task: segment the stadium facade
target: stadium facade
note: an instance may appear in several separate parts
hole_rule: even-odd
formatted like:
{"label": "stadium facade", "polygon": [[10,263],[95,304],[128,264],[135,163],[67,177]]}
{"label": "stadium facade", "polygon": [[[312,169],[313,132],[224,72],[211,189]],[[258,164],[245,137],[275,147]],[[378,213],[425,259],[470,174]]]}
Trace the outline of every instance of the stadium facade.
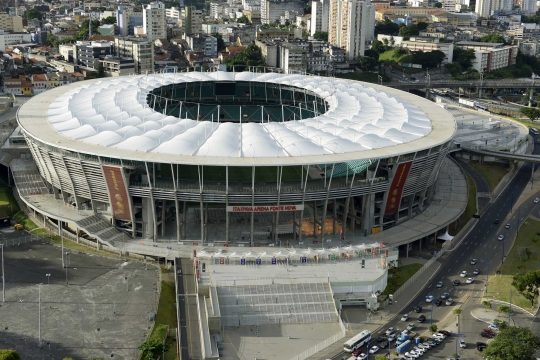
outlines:
{"label": "stadium facade", "polygon": [[456,129],[456,122],[449,113],[434,103],[409,93],[376,85],[334,78],[270,73],[191,72],[187,73],[146,75],[84,81],[56,88],[35,96],[20,108],[17,119],[43,181],[55,196],[80,209],[90,209],[111,219],[117,227],[137,237],[220,242],[271,243],[281,239],[297,239],[333,233],[344,238],[350,233],[376,233],[405,220],[424,210],[431,201],[437,176]]}

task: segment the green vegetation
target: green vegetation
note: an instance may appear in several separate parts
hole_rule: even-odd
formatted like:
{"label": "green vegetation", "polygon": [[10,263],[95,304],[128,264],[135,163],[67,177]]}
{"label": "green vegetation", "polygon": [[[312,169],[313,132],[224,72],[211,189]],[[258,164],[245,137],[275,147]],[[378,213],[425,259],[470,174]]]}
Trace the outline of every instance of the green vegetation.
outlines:
{"label": "green vegetation", "polygon": [[234,58],[227,58],[224,62],[231,71],[234,65],[235,71],[244,71],[247,66],[260,66],[264,68],[265,64],[262,57],[261,49],[257,46],[253,44],[248,46]]}
{"label": "green vegetation", "polygon": [[29,20],[33,19],[42,20],[43,16],[42,15],[38,10],[34,9],[30,9],[26,11],[26,18]]}
{"label": "green vegetation", "polygon": [[487,309],[492,309],[492,303],[489,301],[482,301],[482,303],[485,307]]}
{"label": "green vegetation", "polygon": [[[359,81],[362,81],[372,83],[380,83],[379,76],[379,74],[371,72],[355,72],[351,73],[341,74],[336,74],[336,77],[341,78]],[[380,76],[382,76],[383,82],[389,82],[390,78],[386,75],[385,74],[381,74]]]}
{"label": "green vegetation", "polygon": [[0,352],[0,360],[21,360],[21,358],[17,351],[12,349],[1,349]]}
{"label": "green vegetation", "polygon": [[529,218],[525,222],[520,228],[518,236],[512,248],[505,259],[505,261],[498,270],[502,273],[489,277],[488,292],[485,297],[491,299],[510,302],[510,291],[512,291],[512,303],[524,309],[529,309],[531,305],[531,301],[524,297],[513,284],[515,274],[524,274],[530,271],[537,270],[539,261],[538,254],[540,251],[540,221]]}
{"label": "green vegetation", "polygon": [[243,15],[235,21],[238,23],[249,24],[251,24],[250,20],[249,19],[246,15]]}
{"label": "green vegetation", "polygon": [[328,41],[328,32],[318,31],[316,32],[313,34],[314,39],[321,41]]}
{"label": "green vegetation", "polygon": [[528,107],[521,107],[520,109],[520,113],[527,117],[531,120],[534,120],[540,117],[540,109]]}
{"label": "green vegetation", "polygon": [[397,267],[396,264],[389,264],[389,268],[388,272],[389,274],[388,279],[387,286],[381,295],[387,295],[394,294],[397,289],[398,289],[424,265],[417,263],[411,264]]}
{"label": "green vegetation", "polygon": [[500,43],[507,44],[507,43],[504,37],[500,35],[496,34],[487,34],[489,35],[484,35],[480,40],[480,42],[495,43]]}
{"label": "green vegetation", "polygon": [[392,49],[384,52],[379,55],[379,61],[382,62],[398,63],[400,62],[411,63],[413,59],[412,55],[410,53],[407,49],[403,48],[395,48],[397,49]]}
{"label": "green vegetation", "polygon": [[419,29],[414,25],[405,25],[400,28],[398,34],[403,37],[404,40],[409,40],[411,36],[415,36],[419,35]]}
{"label": "green vegetation", "polygon": [[[538,291],[540,287],[540,270],[533,270],[525,273],[518,273],[513,275],[513,279],[512,284],[519,292],[525,298],[530,301],[532,308],[534,305],[534,303],[538,295]],[[527,259],[533,257],[533,252],[529,248],[525,248],[523,252],[521,253],[521,257]]]}
{"label": "green vegetation", "polygon": [[101,25],[109,24],[116,24],[116,20],[117,21],[115,16],[110,16],[105,18],[101,21]]}
{"label": "green vegetation", "polygon": [[487,181],[491,191],[493,191],[500,182],[504,176],[508,173],[508,171],[505,165],[498,163],[488,163],[486,162],[480,163],[477,161],[472,161],[468,164],[480,172],[481,174]]}
{"label": "green vegetation", "polygon": [[399,25],[396,24],[388,19],[385,19],[385,21],[379,22],[375,25],[375,35],[380,34],[393,35],[397,35],[399,31]]}
{"label": "green vegetation", "polygon": [[151,338],[144,342],[138,347],[143,353],[141,358],[145,360],[154,360],[160,358],[162,354],[168,351],[167,345],[162,344],[162,340],[155,338]]}
{"label": "green vegetation", "polygon": [[483,351],[482,356],[491,360],[506,360],[510,359],[519,360],[527,360],[534,359],[536,350],[540,349],[540,338],[533,333],[529,328],[508,326],[504,329],[502,329],[496,337],[488,343],[488,345]]}
{"label": "green vegetation", "polygon": [[438,326],[435,324],[433,324],[429,326],[429,331],[433,332],[431,333],[436,333],[438,330]]}

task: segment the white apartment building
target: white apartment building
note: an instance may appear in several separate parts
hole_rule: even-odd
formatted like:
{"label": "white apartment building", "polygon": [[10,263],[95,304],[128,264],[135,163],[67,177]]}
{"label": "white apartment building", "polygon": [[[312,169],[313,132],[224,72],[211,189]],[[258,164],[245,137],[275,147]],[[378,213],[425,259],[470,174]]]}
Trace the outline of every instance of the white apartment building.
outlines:
{"label": "white apartment building", "polygon": [[261,5],[261,24],[274,24],[276,20],[280,20],[281,17],[284,17],[287,12],[294,14],[294,16],[303,14],[304,10],[303,2],[296,0],[290,0],[285,2],[274,0],[262,0]]}
{"label": "white apartment building", "polygon": [[311,28],[310,33],[312,36],[319,31],[328,32],[329,19],[330,15],[330,0],[321,0],[319,1],[312,1],[311,16]]}
{"label": "white apartment building", "polygon": [[23,30],[23,26],[22,17],[20,16],[12,16],[7,13],[0,13],[0,29],[15,32],[22,32]]}
{"label": "white apartment building", "polygon": [[5,51],[9,46],[19,44],[26,44],[31,43],[31,33],[6,33],[2,30],[0,30],[0,51]]}
{"label": "white apartment building", "polygon": [[515,65],[518,51],[518,46],[506,46],[502,43],[492,43],[470,42],[462,41],[455,45],[465,49],[473,49],[475,52],[475,59],[472,60],[472,67],[479,72],[487,73],[508,66]]}
{"label": "white apartment building", "polygon": [[537,1],[535,0],[522,0],[521,3],[521,9],[524,13],[525,15],[530,16],[534,14],[535,14],[538,9]]}
{"label": "white apartment building", "polygon": [[165,12],[165,5],[160,2],[153,2],[145,6],[147,7],[143,8],[143,28],[144,32],[150,41],[167,38],[167,26]]}
{"label": "white apartment building", "polygon": [[497,11],[503,10],[504,11],[508,11],[512,10],[513,2],[512,0],[477,0],[475,7],[475,12],[479,17],[483,17],[487,18],[491,16],[492,12]]}
{"label": "white apartment building", "polygon": [[329,30],[329,42],[334,46],[340,47],[345,50],[347,59],[352,60],[364,55],[366,41],[370,41],[374,40],[375,5],[372,5],[370,0],[336,0],[331,3],[330,9]]}
{"label": "white apartment building", "polygon": [[181,23],[182,16],[182,12],[179,8],[173,7],[165,10],[165,14],[167,23],[171,24],[180,25]]}
{"label": "white apartment building", "polygon": [[116,37],[115,40],[115,45],[116,55],[122,58],[132,58],[134,61],[134,69],[137,74],[153,73],[154,69],[154,45],[153,41],[149,41],[148,39],[131,37],[120,38]]}

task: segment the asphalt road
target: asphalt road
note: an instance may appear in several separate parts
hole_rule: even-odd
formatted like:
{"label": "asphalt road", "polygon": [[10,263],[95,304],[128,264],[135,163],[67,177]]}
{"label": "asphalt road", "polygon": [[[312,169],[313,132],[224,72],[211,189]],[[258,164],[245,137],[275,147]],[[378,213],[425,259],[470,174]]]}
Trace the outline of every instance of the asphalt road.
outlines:
{"label": "asphalt road", "polygon": [[[540,205],[532,202],[523,203],[517,210],[514,205],[531,178],[531,164],[524,164],[500,195],[482,215],[477,224],[463,240],[461,244],[450,253],[445,254],[441,259],[442,265],[433,278],[402,310],[394,319],[387,323],[384,329],[373,334],[374,339],[391,326],[402,330],[411,322],[415,322],[416,326],[415,331],[420,333],[428,329],[431,317],[433,323],[437,323],[446,317],[454,308],[465,300],[467,295],[474,291],[478,292],[483,290],[486,283],[487,274],[493,274],[501,263],[504,241],[498,241],[496,236],[506,232],[507,238],[512,231],[516,231],[518,222],[518,213],[522,222],[535,209],[539,209]],[[454,303],[450,306],[431,307],[426,301],[426,296],[431,295],[438,299],[446,291],[454,299]],[[450,357],[455,351],[452,346],[446,345],[430,350],[430,358],[436,358],[440,356]],[[512,213],[510,220],[510,230],[506,230],[504,220],[509,213]],[[423,324],[419,324],[416,319],[423,313],[427,318]],[[410,318],[406,322],[400,321],[401,315],[405,313],[410,314]],[[419,315],[412,310],[418,305],[422,305],[423,310]],[[472,284],[466,286],[465,281],[468,276],[473,276],[474,280]],[[481,270],[477,277],[471,274],[475,267]],[[454,279],[459,279],[462,283],[458,286],[451,285]],[[535,146],[533,153],[540,154],[540,146]],[[342,353],[332,359],[341,359],[348,354]],[[459,277],[462,271],[468,271],[467,277]],[[435,286],[438,281],[442,281],[443,285],[440,289]],[[471,265],[471,259],[477,259],[476,265]],[[499,224],[494,224],[495,219],[499,219]],[[508,253],[508,245],[503,252]],[[371,346],[376,342],[372,341]],[[540,324],[535,325],[540,328]],[[450,353],[449,348],[453,349]],[[445,343],[449,342],[448,338]]]}

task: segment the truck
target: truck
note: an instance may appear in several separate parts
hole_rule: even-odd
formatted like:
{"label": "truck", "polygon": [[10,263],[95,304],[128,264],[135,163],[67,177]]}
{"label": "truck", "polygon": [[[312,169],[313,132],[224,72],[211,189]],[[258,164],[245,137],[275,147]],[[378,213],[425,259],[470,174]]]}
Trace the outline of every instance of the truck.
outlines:
{"label": "truck", "polygon": [[472,101],[462,98],[460,98],[459,101],[459,103],[467,106],[474,107],[475,107],[475,103],[476,102]]}
{"label": "truck", "polygon": [[396,351],[398,354],[402,354],[412,347],[412,342],[409,340],[408,340],[401,344],[402,345],[397,346]]}

